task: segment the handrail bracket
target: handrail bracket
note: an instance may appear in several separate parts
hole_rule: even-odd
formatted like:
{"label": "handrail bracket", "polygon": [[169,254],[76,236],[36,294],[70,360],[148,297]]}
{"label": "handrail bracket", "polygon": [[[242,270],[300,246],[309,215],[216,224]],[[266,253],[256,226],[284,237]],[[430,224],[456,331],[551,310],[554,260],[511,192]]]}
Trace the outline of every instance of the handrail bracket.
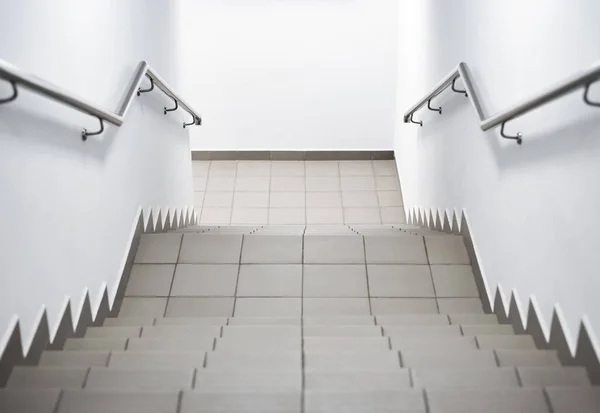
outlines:
{"label": "handrail bracket", "polygon": [[423,126],[423,122],[421,121],[415,121],[413,118],[413,114],[411,114],[410,117],[409,121],[414,124],[417,124],[421,126],[421,127]]}
{"label": "handrail bracket", "polygon": [[585,87],[584,95],[583,98],[585,103],[591,106],[598,107],[600,107],[600,102],[594,102],[590,100],[589,99],[588,95],[590,87],[591,87],[592,83],[588,83]]}
{"label": "handrail bracket", "polygon": [[519,145],[522,144],[522,135],[519,131],[516,136],[509,136],[504,133],[504,130],[506,122],[504,122],[501,124],[501,128],[500,133],[503,138],[512,140],[516,140],[516,141]]}
{"label": "handrail bracket", "polygon": [[465,95],[465,97],[468,97],[468,94],[466,90],[462,90],[456,89],[455,84],[455,83],[458,78],[459,77],[455,77],[452,82],[451,90],[457,93],[460,93]]}
{"label": "handrail bracket", "polygon": [[167,108],[165,105],[164,109],[164,113],[166,116],[168,112],[175,111],[178,109],[178,101],[175,99],[173,99],[175,103],[175,104],[174,108]]}
{"label": "handrail bracket", "polygon": [[17,99],[18,95],[18,91],[16,83],[13,81],[10,82],[12,86],[13,92],[12,96],[8,97],[9,98],[0,99],[0,104],[8,103]]}
{"label": "handrail bracket", "polygon": [[139,96],[143,93],[146,93],[152,91],[154,88],[154,82],[152,78],[150,76],[149,79],[151,84],[149,88],[148,89],[144,89],[138,88],[137,95],[138,96]]}
{"label": "handrail bracket", "polygon": [[438,112],[441,116],[442,112],[442,107],[436,108],[432,108],[431,105],[431,99],[428,100],[427,108],[432,111]]}
{"label": "handrail bracket", "polygon": [[104,130],[104,123],[102,119],[100,118],[98,118],[98,119],[100,123],[100,128],[98,131],[94,132],[90,132],[86,129],[84,128],[81,135],[83,141],[86,141],[88,136],[93,136],[100,135]]}

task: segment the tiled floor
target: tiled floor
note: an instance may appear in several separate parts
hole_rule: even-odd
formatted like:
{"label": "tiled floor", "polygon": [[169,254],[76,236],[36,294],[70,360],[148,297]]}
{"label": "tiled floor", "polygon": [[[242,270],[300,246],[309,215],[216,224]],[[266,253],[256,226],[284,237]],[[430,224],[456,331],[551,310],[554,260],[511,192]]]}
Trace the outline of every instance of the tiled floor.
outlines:
{"label": "tiled floor", "polygon": [[[263,235],[175,233],[169,234],[145,235],[142,240],[120,313],[121,317],[207,316],[295,317],[313,315],[421,314],[482,312],[481,304],[467,253],[459,237],[447,235],[421,236],[408,234],[395,236],[381,235]],[[159,259],[150,251],[163,251]]]}
{"label": "tiled floor", "polygon": [[348,224],[397,224],[405,222],[402,198],[395,161],[193,161],[195,204],[200,216],[201,224]]}

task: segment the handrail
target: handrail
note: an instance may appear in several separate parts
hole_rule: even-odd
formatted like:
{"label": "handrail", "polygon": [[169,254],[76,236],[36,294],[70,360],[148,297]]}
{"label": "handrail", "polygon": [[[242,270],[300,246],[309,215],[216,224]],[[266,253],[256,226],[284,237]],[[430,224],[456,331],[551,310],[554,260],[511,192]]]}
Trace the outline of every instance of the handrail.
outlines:
{"label": "handrail", "polygon": [[[430,104],[431,100],[440,94],[451,85],[454,92],[463,93],[470,98],[474,108],[480,120],[480,127],[484,132],[501,124],[501,134],[503,138],[516,140],[521,145],[523,136],[519,133],[515,136],[507,136],[504,132],[504,127],[507,122],[516,118],[577,89],[581,88],[585,89],[583,97],[585,103],[591,106],[600,107],[600,102],[589,101],[588,95],[589,89],[592,83],[600,79],[600,62],[574,76],[535,96],[486,118],[472,83],[466,63],[462,62],[452,71],[428,94],[409,109],[404,115],[404,121],[422,125],[422,121],[414,121],[413,114],[427,104],[429,109],[441,112],[441,108],[437,109],[431,108]],[[458,78],[462,79],[466,90],[462,91],[455,88],[455,83]]]}
{"label": "handrail", "polygon": [[[13,96],[0,100],[0,104],[7,103],[16,99],[18,95],[17,85],[55,100],[82,112],[98,118],[100,122],[100,130],[96,132],[90,132],[85,129],[81,132],[82,139],[86,140],[88,136],[97,135],[104,131],[104,120],[118,127],[122,125],[135,96],[153,90],[154,86],[158,87],[164,94],[172,98],[176,104],[176,108],[180,107],[190,114],[193,118],[191,123],[184,123],[183,127],[202,124],[200,115],[178,96],[168,84],[144,61],[140,62],[134,78],[121,105],[116,113],[114,113],[75,95],[61,88],[31,74],[27,73],[5,61],[0,60],[0,79],[6,80],[12,84],[13,90]],[[144,77],[150,78],[151,88],[142,91],[140,86]],[[169,110],[165,107],[165,114],[176,109]]]}

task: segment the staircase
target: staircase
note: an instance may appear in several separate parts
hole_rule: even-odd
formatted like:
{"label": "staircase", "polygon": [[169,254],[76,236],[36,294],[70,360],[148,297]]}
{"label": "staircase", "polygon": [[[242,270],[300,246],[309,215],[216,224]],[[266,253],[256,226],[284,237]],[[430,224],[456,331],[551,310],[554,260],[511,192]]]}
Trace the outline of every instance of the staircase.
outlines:
{"label": "staircase", "polygon": [[122,413],[263,412],[544,413],[588,413],[600,411],[600,391],[591,385],[584,368],[561,366],[555,351],[537,349],[531,336],[515,334],[511,326],[499,324],[494,314],[484,314],[468,256],[461,237],[408,226],[286,226],[194,227],[161,234],[143,235],[118,318],[107,318],[102,327],[89,327],[83,338],[69,338],[61,351],[45,350],[37,367],[15,367],[5,389],[0,390],[0,413]]}

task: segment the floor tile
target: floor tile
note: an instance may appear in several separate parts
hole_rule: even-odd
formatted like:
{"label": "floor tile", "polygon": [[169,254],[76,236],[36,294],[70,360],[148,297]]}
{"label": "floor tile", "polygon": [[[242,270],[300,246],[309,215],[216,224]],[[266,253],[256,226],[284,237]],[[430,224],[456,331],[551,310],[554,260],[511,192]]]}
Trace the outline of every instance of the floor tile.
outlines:
{"label": "floor tile", "polygon": [[303,240],[302,236],[296,235],[257,235],[249,235],[244,238],[241,260],[242,263],[249,264],[300,264],[302,261],[302,246]]}
{"label": "floor tile", "polygon": [[166,315],[168,317],[227,317],[232,316],[234,300],[234,298],[219,297],[217,298],[198,298],[177,297],[169,299]]}
{"label": "floor tile", "polygon": [[419,314],[437,314],[438,310],[435,299],[419,298],[371,298],[371,306],[374,315],[396,315]]}
{"label": "floor tile", "polygon": [[[88,369],[87,367],[62,367],[18,366],[14,366],[5,388],[16,389],[38,389],[61,388],[79,389],[82,388]],[[0,409],[2,404],[0,402]]]}
{"label": "floor tile", "polygon": [[288,191],[295,192],[304,192],[306,188],[305,185],[305,179],[302,175],[301,177],[271,177],[270,190],[273,192],[284,192]]}
{"label": "floor tile", "polygon": [[450,350],[440,351],[439,349],[434,351],[417,349],[405,350],[400,352],[403,367],[407,367],[416,369],[419,368],[477,368],[496,368],[496,361],[493,351],[487,350]]}
{"label": "floor tile", "polygon": [[48,389],[44,390],[40,389],[0,389],[0,411],[8,413],[51,413],[55,412],[55,407],[58,403],[61,391],[58,389]]}
{"label": "floor tile", "polygon": [[234,316],[247,317],[261,317],[265,316],[280,317],[299,317],[301,314],[301,298],[238,298],[236,301]]}
{"label": "floor tile", "polygon": [[557,367],[561,365],[555,350],[522,350],[500,349],[495,350],[498,361],[498,365],[501,367],[507,366],[524,367]]}
{"label": "floor tile", "polygon": [[516,388],[521,387],[514,369],[510,368],[501,368],[493,367],[491,368],[472,369],[440,368],[429,368],[415,369],[412,371],[415,387],[422,388],[464,387],[486,387],[498,389],[509,388]]}
{"label": "floor tile", "polygon": [[427,390],[427,396],[431,413],[480,412],[499,413],[503,412],[520,413],[549,413],[542,389],[476,389],[460,388],[462,389],[442,390]]}
{"label": "floor tile", "polygon": [[326,393],[321,392],[307,393],[305,397],[305,413],[328,412],[384,412],[407,413],[426,413],[426,408],[424,398],[422,392],[418,390],[408,389],[397,389],[393,391],[357,392],[342,392],[334,393],[330,392]]}
{"label": "floor tile", "polygon": [[181,404],[181,413],[188,413],[205,411],[208,412],[239,412],[248,411],[250,405],[253,411],[264,412],[300,413],[301,397],[301,391],[285,391],[280,391],[258,392],[254,391],[230,392],[204,392],[196,391],[183,393]]}
{"label": "floor tile", "polygon": [[268,352],[264,353],[258,352],[250,352],[246,353],[238,352],[224,352],[216,351],[207,354],[206,371],[230,371],[234,370],[241,371],[257,370],[266,371],[282,370],[293,371],[299,371],[301,367],[301,355],[300,351],[286,352]]}
{"label": "floor tile", "polygon": [[[398,351],[378,351],[376,352],[332,353],[311,353],[305,355],[305,365],[307,370],[312,371],[329,371],[333,372],[360,371],[397,371],[401,369]],[[391,410],[393,412],[398,410]]]}
{"label": "floor tile", "polygon": [[256,392],[272,391],[291,390],[300,391],[302,386],[302,373],[298,371],[224,371],[204,370],[197,373],[195,384],[195,388],[205,391],[221,392],[232,391],[243,388]]}
{"label": "floor tile", "polygon": [[424,265],[368,265],[367,269],[368,273],[369,289],[371,297],[435,297],[430,271],[428,266]]}
{"label": "floor tile", "polygon": [[70,413],[74,412],[81,413],[116,412],[172,413],[176,413],[178,408],[179,391],[167,391],[138,392],[98,391],[84,390],[72,391],[68,390],[62,394],[57,413]]}
{"label": "floor tile", "polygon": [[207,185],[207,177],[205,176],[201,176],[197,177],[193,177],[193,190],[196,191],[203,191],[206,189]]}
{"label": "floor tile", "polygon": [[373,167],[371,161],[340,161],[339,164],[340,176],[373,176],[374,172]]}
{"label": "floor tile", "polygon": [[235,187],[235,191],[269,191],[270,181],[270,177],[247,177],[238,175],[236,178]]}
{"label": "floor tile", "polygon": [[68,351],[64,350],[58,351],[53,351],[45,350],[40,359],[39,366],[79,367],[100,366],[106,366],[109,358],[110,352],[108,351]]}
{"label": "floor tile", "polygon": [[263,191],[265,192],[243,192],[235,192],[233,198],[233,208],[247,207],[256,208],[267,208],[269,205],[269,192]]}
{"label": "floor tile", "polygon": [[431,270],[437,297],[479,297],[479,293],[476,285],[474,276],[470,265],[431,265]]}
{"label": "floor tile", "polygon": [[362,392],[367,391],[371,392],[388,391],[411,387],[410,375],[408,369],[400,369],[396,371],[386,371],[382,372],[372,371],[350,371],[344,372],[306,371],[306,391],[326,391],[330,392],[343,391],[357,391]]}
{"label": "floor tile", "polygon": [[470,261],[462,236],[451,236],[446,235],[442,236],[426,236],[425,241],[430,264],[470,264]]}
{"label": "floor tile", "polygon": [[374,235],[370,236],[365,236],[365,247],[367,264],[428,264],[425,248],[422,237],[409,235],[403,236],[379,236]]}
{"label": "floor tile", "polygon": [[150,367],[158,369],[189,368],[202,368],[204,364],[205,353],[200,351],[194,352],[162,352],[150,351],[146,352],[136,351],[113,351],[110,356],[109,367],[116,367],[132,369],[137,368],[141,369]]}
{"label": "floor tile", "polygon": [[399,179],[395,176],[375,176],[376,185],[376,189],[379,191],[400,190]]}
{"label": "floor tile", "polygon": [[333,207],[338,208],[342,208],[342,199],[341,192],[306,192],[306,206],[310,208],[331,208]]}
{"label": "floor tile", "polygon": [[193,175],[194,177],[207,176],[209,171],[210,161],[192,161],[192,167]]}
{"label": "floor tile", "polygon": [[579,366],[561,366],[559,367],[518,367],[517,369],[521,382],[524,387],[534,386],[538,387],[561,386],[580,386],[585,387],[591,385],[586,369]]}
{"label": "floor tile", "polygon": [[238,264],[205,265],[185,264],[179,264],[176,269],[171,292],[171,296],[234,296],[238,273]]}
{"label": "floor tile", "polygon": [[375,191],[375,179],[371,176],[367,176],[353,177],[343,176],[340,178],[341,182],[341,187],[342,191]]}
{"label": "floor tile", "polygon": [[269,224],[282,225],[292,225],[305,224],[306,220],[306,210],[303,208],[271,208],[269,211]]}
{"label": "floor tile", "polygon": [[304,161],[273,161],[271,164],[271,177],[284,177],[305,176],[305,166]]}
{"label": "floor tile", "polygon": [[235,184],[235,176],[215,176],[210,174],[207,181],[206,190],[207,192],[218,191],[233,191]]}
{"label": "floor tile", "polygon": [[237,161],[237,176],[250,177],[266,177],[270,176],[271,172],[271,162],[267,161]]}
{"label": "floor tile", "polygon": [[373,161],[373,167],[375,175],[380,176],[397,176],[397,166],[395,160],[389,160],[385,161]]}
{"label": "floor tile", "polygon": [[343,213],[342,208],[307,208],[306,212],[307,224],[343,224]]}
{"label": "floor tile", "polygon": [[195,234],[184,234],[179,260],[182,263],[212,263],[216,264],[227,263],[239,263],[242,240],[242,235],[217,235]]}
{"label": "floor tile", "polygon": [[270,200],[269,204],[270,208],[304,208],[305,206],[306,192],[270,192]]}
{"label": "floor tile", "polygon": [[305,163],[306,175],[314,177],[339,177],[339,166],[337,161],[306,161]]}
{"label": "floor tile", "polygon": [[377,191],[347,191],[342,193],[342,201],[344,207],[379,207],[377,195]]}
{"label": "floor tile", "polygon": [[203,206],[208,207],[222,207],[231,208],[233,201],[233,191],[212,191],[205,194]]}
{"label": "floor tile", "polygon": [[215,176],[220,176],[233,177],[236,175],[237,167],[237,161],[212,161],[209,168],[209,175],[214,177]]}
{"label": "floor tile", "polygon": [[175,269],[175,265],[159,264],[135,264],[132,268],[125,294],[127,296],[168,296]]}
{"label": "floor tile", "polygon": [[159,264],[160,263],[176,263],[179,252],[181,241],[181,234],[144,234],[141,238],[135,258],[135,263]]}
{"label": "floor tile", "polygon": [[306,176],[306,192],[338,192],[341,190],[340,183],[340,178],[336,177],[322,177]]}
{"label": "floor tile", "polygon": [[167,298],[125,297],[121,305],[119,313],[119,317],[163,317],[167,303]]}
{"label": "floor tile", "polygon": [[300,297],[302,293],[302,266],[298,264],[294,265],[242,265],[240,268],[239,281],[237,291],[237,297],[249,296],[294,297]]}
{"label": "floor tile", "polygon": [[384,207],[380,208],[381,215],[383,224],[402,224],[406,223],[406,218],[404,209],[401,207]]}
{"label": "floor tile", "polygon": [[347,224],[381,224],[381,218],[379,208],[344,208],[343,212],[344,214],[344,222]]}
{"label": "floor tile", "polygon": [[312,235],[306,235],[304,238],[304,262],[310,264],[361,264],[365,262],[363,239],[361,236],[352,235],[344,236]]}
{"label": "floor tile", "polygon": [[364,265],[305,265],[304,270],[303,293],[304,297],[368,297],[366,270]]}
{"label": "floor tile", "polygon": [[483,313],[483,308],[480,299],[476,298],[438,298],[437,300],[440,312],[441,313]]}
{"label": "floor tile", "polygon": [[231,217],[231,208],[221,208],[203,207],[200,217],[200,224],[212,224],[229,225]]}
{"label": "floor tile", "polygon": [[202,208],[204,201],[204,192],[194,192],[194,204],[196,208]]}
{"label": "floor tile", "polygon": [[581,387],[577,388],[569,387],[551,387],[546,390],[548,397],[553,409],[553,413],[598,413],[600,405],[600,389],[597,387],[591,388]]}
{"label": "floor tile", "polygon": [[268,224],[268,208],[236,208],[234,207],[232,212],[231,221],[231,225],[240,224]]}
{"label": "floor tile", "polygon": [[379,206],[382,207],[394,207],[403,206],[403,202],[402,193],[399,191],[377,191]]}
{"label": "floor tile", "polygon": [[144,369],[104,368],[95,367],[90,369],[90,372],[86,381],[86,390],[107,390],[130,391],[163,391],[185,389],[191,389],[195,371],[193,368],[169,369],[154,369],[150,368]]}
{"label": "floor tile", "polygon": [[303,298],[303,316],[338,316],[342,315],[346,316],[355,315],[370,315],[369,300],[366,298]]}

